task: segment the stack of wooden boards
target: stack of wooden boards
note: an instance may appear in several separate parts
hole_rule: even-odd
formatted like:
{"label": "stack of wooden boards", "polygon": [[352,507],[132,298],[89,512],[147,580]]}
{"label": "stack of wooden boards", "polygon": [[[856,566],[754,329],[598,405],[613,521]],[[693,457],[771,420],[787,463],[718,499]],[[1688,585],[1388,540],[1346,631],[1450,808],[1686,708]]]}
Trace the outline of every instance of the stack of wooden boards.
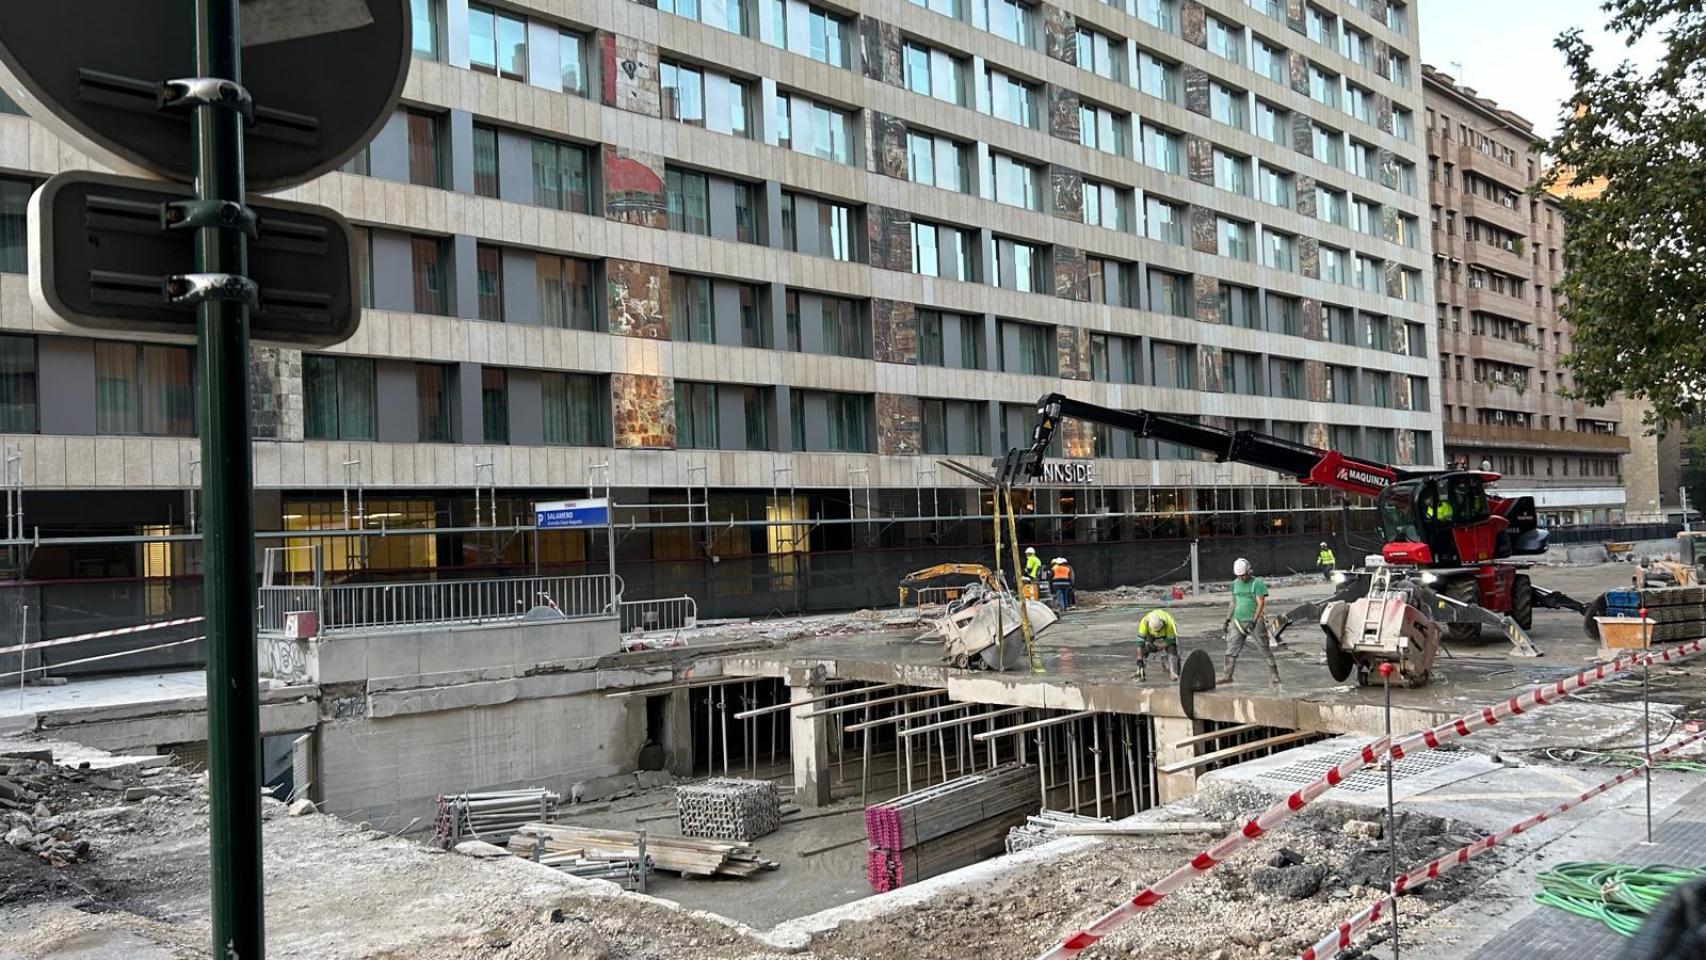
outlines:
{"label": "stack of wooden boards", "polygon": [[[642,857],[642,835],[631,831],[594,829],[547,823],[531,823],[523,826],[508,840],[511,853],[578,875],[595,875],[601,869],[627,870],[637,876]],[[643,857],[648,868],[693,877],[730,876],[744,878],[763,870],[777,869],[777,862],[762,858],[757,849],[746,843],[648,835],[643,836]]]}
{"label": "stack of wooden boards", "polygon": [[479,840],[502,845],[518,827],[531,822],[555,822],[558,818],[560,795],[542,788],[521,790],[480,792],[438,796],[435,820],[435,841],[447,849],[467,840]]}
{"label": "stack of wooden boards", "polygon": [[779,830],[781,822],[781,800],[773,781],[727,778],[713,778],[677,787],[677,804],[679,827],[682,836],[749,842]]}
{"label": "stack of wooden boards", "polygon": [[1639,609],[1646,608],[1648,619],[1654,621],[1648,640],[1655,643],[1693,639],[1706,636],[1706,587],[1696,586],[1651,587],[1638,590],[1617,590],[1606,593],[1607,616],[1636,618]]}
{"label": "stack of wooden boards", "polygon": [[944,782],[865,808],[868,846],[867,875],[873,891],[882,892],[1002,854],[1009,829],[1023,823],[1037,801],[1036,770],[1033,766],[1010,764]]}

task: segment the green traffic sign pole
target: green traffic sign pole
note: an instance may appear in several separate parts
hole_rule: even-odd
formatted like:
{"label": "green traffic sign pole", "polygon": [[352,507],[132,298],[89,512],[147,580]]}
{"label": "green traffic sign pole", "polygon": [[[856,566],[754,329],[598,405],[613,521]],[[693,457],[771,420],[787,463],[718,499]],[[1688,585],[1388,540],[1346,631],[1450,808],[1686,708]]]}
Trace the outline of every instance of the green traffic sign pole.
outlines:
{"label": "green traffic sign pole", "polygon": [[[248,304],[238,299],[208,298],[197,304],[198,362],[202,389],[198,399],[203,471],[204,587],[206,613],[208,766],[213,956],[222,960],[260,960],[265,956],[261,843],[258,691],[249,388]],[[196,197],[201,201],[244,204],[243,115],[228,104],[196,103],[192,123]],[[194,0],[196,76],[241,83],[238,0]],[[247,235],[235,224],[200,225],[195,234],[196,272],[247,276]]]}

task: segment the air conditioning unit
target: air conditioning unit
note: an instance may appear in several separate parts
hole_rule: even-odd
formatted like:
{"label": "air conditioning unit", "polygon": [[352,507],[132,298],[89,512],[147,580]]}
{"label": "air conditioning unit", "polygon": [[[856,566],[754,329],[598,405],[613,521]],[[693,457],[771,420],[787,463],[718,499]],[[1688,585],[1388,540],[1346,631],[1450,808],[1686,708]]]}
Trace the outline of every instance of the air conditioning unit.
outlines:
{"label": "air conditioning unit", "polygon": [[318,614],[314,611],[296,611],[286,613],[284,624],[284,634],[288,639],[297,640],[305,640],[315,638],[318,633]]}

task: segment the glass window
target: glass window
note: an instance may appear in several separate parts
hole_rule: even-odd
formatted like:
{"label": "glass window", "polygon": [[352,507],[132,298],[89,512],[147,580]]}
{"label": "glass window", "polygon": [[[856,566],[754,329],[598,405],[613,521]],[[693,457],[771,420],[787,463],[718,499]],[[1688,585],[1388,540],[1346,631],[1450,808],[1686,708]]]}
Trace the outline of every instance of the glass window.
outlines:
{"label": "glass window", "polygon": [[1347,274],[1346,263],[1348,252],[1342,249],[1322,244],[1319,249],[1320,253],[1320,261],[1321,277],[1323,281],[1342,284],[1347,282],[1346,278]]}
{"label": "glass window", "polygon": [[561,329],[594,330],[598,328],[593,305],[593,263],[583,260],[539,254],[536,258],[540,320],[544,326]]}
{"label": "glass window", "polygon": [[1139,53],[1139,84],[1142,92],[1170,103],[1180,103],[1181,94],[1180,69],[1178,65],[1161,59],[1146,51]]}
{"label": "glass window", "polygon": [[1139,18],[1167,33],[1177,33],[1177,24],[1178,0],[1136,0],[1136,11]]}
{"label": "glass window", "polygon": [[1216,148],[1212,152],[1215,186],[1223,190],[1246,196],[1250,196],[1249,171],[1249,158],[1236,155]]}
{"label": "glass window", "polygon": [[1306,12],[1306,34],[1311,40],[1330,47],[1335,45],[1337,18],[1313,6],[1308,6]]}
{"label": "glass window", "polygon": [[1356,324],[1352,311],[1344,307],[1328,305],[1323,307],[1323,313],[1328,339],[1333,342],[1348,345],[1357,345]]}
{"label": "glass window", "polygon": [[1033,85],[1008,75],[986,68],[985,78],[991,115],[1028,128],[1035,128],[1037,124],[1035,104],[1037,94]]}
{"label": "glass window", "polygon": [[1271,332],[1293,336],[1302,335],[1301,316],[1301,305],[1298,298],[1271,293],[1267,295],[1268,317],[1268,327]]}
{"label": "glass window", "polygon": [[1114,155],[1125,155],[1129,118],[1122,114],[1117,114],[1105,107],[1087,104],[1080,104],[1080,143]]}
{"label": "glass window", "polygon": [[1310,98],[1330,107],[1339,107],[1341,82],[1338,75],[1311,64],[1308,70]]}
{"label": "glass window", "polygon": [[1078,67],[1109,79],[1123,80],[1124,41],[1092,29],[1080,24],[1077,29],[1076,42],[1076,59]]}
{"label": "glass window", "polygon": [[585,35],[564,30],[559,36],[559,67],[563,91],[585,97],[589,95],[591,83],[587,50],[587,39]]}
{"label": "glass window", "polygon": [[445,316],[451,314],[448,282],[449,272],[448,268],[449,254],[447,240],[428,237],[413,237],[411,246],[412,262],[411,261],[415,312]]}
{"label": "glass window", "polygon": [[410,0],[412,25],[411,36],[414,55],[429,60],[439,60],[439,0]]}
{"label": "glass window", "polygon": [[666,169],[666,193],[669,225],[669,229],[710,236],[709,201],[707,178],[702,174],[674,169]]}
{"label": "glass window", "polygon": [[1348,202],[1345,192],[1318,185],[1316,194],[1318,219],[1341,226],[1348,224]]}
{"label": "glass window", "polygon": [[847,47],[844,35],[846,24],[843,18],[811,6],[808,10],[808,55],[813,59],[838,67],[848,66]]}
{"label": "glass window", "polygon": [[473,69],[523,81],[526,75],[526,22],[506,14],[499,13],[488,7],[470,5],[469,10],[469,47],[470,65]]}
{"label": "glass window", "polygon": [[1042,248],[1032,244],[1006,238],[997,238],[995,243],[996,257],[995,285],[1024,292],[1043,292],[1044,255]]}
{"label": "glass window", "polygon": [[477,123],[473,128],[473,173],[475,194],[492,198],[499,198],[499,185],[498,142],[495,128]]}
{"label": "glass window", "polygon": [[1260,324],[1260,317],[1257,310],[1257,292],[1252,288],[1223,283],[1219,285],[1219,302],[1221,322],[1231,326],[1249,329],[1258,329]]}
{"label": "glass window", "polygon": [[1218,252],[1220,256],[1247,261],[1251,259],[1251,224],[1222,217],[1217,217],[1217,226]]}
{"label": "glass window", "polygon": [[507,370],[495,367],[482,367],[481,379],[482,442],[486,444],[509,444],[509,433]]}
{"label": "glass window", "polygon": [[1038,183],[1038,170],[1032,165],[1003,154],[996,153],[991,156],[989,193],[991,197],[1001,203],[1033,210],[1040,209],[1040,191]]}
{"label": "glass window", "polygon": [[1336,167],[1342,167],[1344,162],[1344,152],[1343,135],[1338,131],[1311,123],[1312,153],[1315,159]]}
{"label": "glass window", "polygon": [[822,340],[827,352],[832,355],[853,358],[870,359],[873,354],[873,343],[869,322],[857,301],[825,295],[820,297],[821,307]]}
{"label": "glass window", "polygon": [[702,72],[697,69],[662,61],[659,65],[660,86],[664,116],[689,125],[705,126],[704,79]]}
{"label": "glass window", "polygon": [[919,335],[918,364],[929,366],[944,366],[943,317],[938,311],[921,309],[918,313]]}
{"label": "glass window", "polygon": [[1256,132],[1262,139],[1285,146],[1290,146],[1292,141],[1290,112],[1258,99],[1256,105]]}
{"label": "glass window", "polygon": [[1303,399],[1305,395],[1303,380],[1303,364],[1301,360],[1277,357],[1272,357],[1270,361],[1270,394],[1281,399]]}
{"label": "glass window", "polygon": [[196,429],[193,351],[190,347],[139,344],[127,342],[97,341],[95,345],[96,433],[106,435],[195,436]]}
{"label": "glass window", "polygon": [[771,450],[769,435],[769,391],[762,388],[746,387],[741,388],[746,449],[752,451]]}
{"label": "glass window", "polygon": [[948,452],[946,417],[946,402],[938,399],[924,399],[921,404],[922,410],[922,449],[925,454],[944,454]]}
{"label": "glass window", "polygon": [[938,245],[938,233],[939,229],[936,225],[914,220],[911,227],[913,253],[912,258],[912,272],[924,276],[940,276],[940,253]]}
{"label": "glass window", "polygon": [[985,365],[984,321],[978,317],[962,316],[959,324],[961,352],[961,364],[964,369],[984,369]]}
{"label": "glass window", "polygon": [[1210,85],[1210,114],[1212,119],[1239,129],[1245,129],[1247,120],[1245,109],[1246,93],[1213,81]]}
{"label": "glass window", "polygon": [[1185,389],[1195,389],[1195,361],[1194,348],[1190,345],[1156,341],[1152,348],[1153,365],[1151,383],[1159,387]]}
{"label": "glass window", "polygon": [[584,374],[547,372],[542,375],[543,434],[545,443],[554,445],[599,446],[606,444],[603,392],[599,378]]}
{"label": "glass window", "polygon": [[1185,241],[1185,226],[1186,212],[1184,206],[1149,195],[1145,201],[1146,237],[1175,245],[1183,245]]}
{"label": "glass window", "polygon": [[441,118],[437,115],[409,109],[406,113],[409,156],[409,183],[435,188],[444,186],[444,166],[442,155]]}
{"label": "glass window", "polygon": [[1018,373],[1032,375],[1052,375],[1054,371],[1053,329],[1049,327],[1021,323],[1016,325]]}
{"label": "glass window", "polygon": [[1261,198],[1265,203],[1288,208],[1293,204],[1292,174],[1263,164],[1260,166],[1259,181]]}
{"label": "glass window", "polygon": [[1148,272],[1149,282],[1149,308],[1154,312],[1181,317],[1192,317],[1194,296],[1191,277],[1186,274],[1180,274],[1151,267]]}
{"label": "glass window", "polygon": [[478,319],[499,322],[503,320],[502,275],[502,253],[498,247],[481,244],[476,247],[476,274],[478,297]]}
{"label": "glass window", "polygon": [[532,156],[535,205],[581,213],[591,213],[591,154],[587,147],[543,139],[533,141]]}
{"label": "glass window", "polygon": [[1263,233],[1262,261],[1265,266],[1278,270],[1295,271],[1296,267],[1295,247],[1296,243],[1294,236],[1267,229]]}
{"label": "glass window", "polygon": [[1253,41],[1255,61],[1254,68],[1265,77],[1280,83],[1289,83],[1289,68],[1288,55],[1285,49],[1256,37]]}
{"label": "glass window", "polygon": [[310,355],[302,357],[304,400],[304,432],[307,439],[330,440],[371,440],[376,438],[376,387],[373,361],[365,358]]}
{"label": "glass window", "polygon": [[1142,128],[1144,153],[1144,160],[1147,165],[1168,173],[1183,174],[1183,158],[1182,139],[1179,134],[1146,124]]}
{"label": "glass window", "polygon": [[0,335],[0,433],[35,433],[38,428],[38,393],[36,340],[32,337]]}
{"label": "glass window", "polygon": [[0,272],[25,273],[28,267],[28,203],[35,186],[32,181],[9,177],[0,177]]}
{"label": "glass window", "polygon": [[670,322],[672,338],[678,341],[690,341],[704,343],[716,343],[713,286],[710,278],[673,272],[670,276],[671,285],[670,300]]}
{"label": "glass window", "polygon": [[996,35],[1026,47],[1034,46],[1032,22],[1035,16],[1034,8],[1020,0],[979,0],[986,4],[986,15],[987,29]]}
{"label": "glass window", "polygon": [[674,404],[676,419],[676,446],[680,449],[718,449],[718,387],[714,384],[676,380]]}
{"label": "glass window", "polygon": [[1244,62],[1243,35],[1241,28],[1220,19],[1212,15],[1207,15],[1206,22],[1207,50],[1232,62],[1240,64]]}
{"label": "glass window", "polygon": [[418,441],[425,443],[452,443],[454,368],[446,364],[416,363]]}

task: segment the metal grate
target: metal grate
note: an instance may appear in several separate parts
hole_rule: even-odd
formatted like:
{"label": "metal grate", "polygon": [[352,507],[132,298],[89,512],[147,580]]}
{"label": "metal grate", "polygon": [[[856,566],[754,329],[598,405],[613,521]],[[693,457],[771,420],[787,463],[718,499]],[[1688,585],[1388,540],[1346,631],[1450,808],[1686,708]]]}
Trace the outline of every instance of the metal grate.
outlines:
{"label": "metal grate", "polygon": [[[1311,783],[1323,776],[1331,769],[1351,759],[1358,751],[1348,750],[1298,761],[1262,775],[1267,778],[1301,786]],[[1394,781],[1401,781],[1440,770],[1467,759],[1467,754],[1435,750],[1407,756],[1400,760],[1394,770]],[[1381,769],[1365,768],[1343,782],[1337,789],[1361,793],[1385,788],[1385,775]]]}

